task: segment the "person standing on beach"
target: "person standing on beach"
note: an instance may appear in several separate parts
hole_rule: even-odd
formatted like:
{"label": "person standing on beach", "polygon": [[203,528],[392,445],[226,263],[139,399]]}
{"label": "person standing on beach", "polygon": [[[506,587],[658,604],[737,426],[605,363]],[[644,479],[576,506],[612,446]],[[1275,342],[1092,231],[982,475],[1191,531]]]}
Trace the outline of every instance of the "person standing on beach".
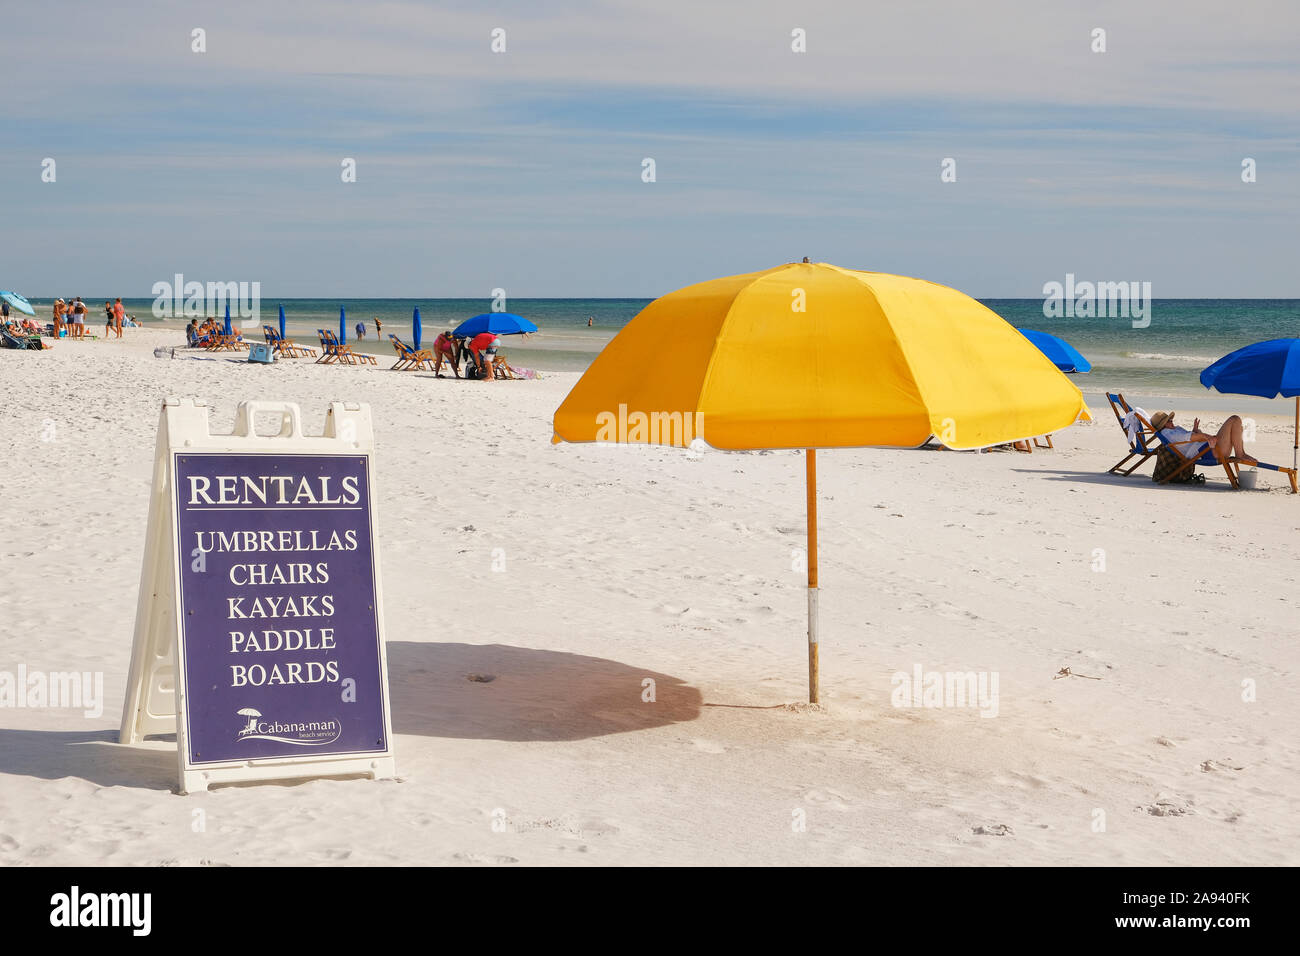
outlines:
{"label": "person standing on beach", "polygon": [[355,333],[358,341],[365,339],[366,327],[365,322],[358,322],[355,327]]}
{"label": "person standing on beach", "polygon": [[433,350],[436,358],[434,371],[436,377],[442,377],[440,372],[441,366],[445,358],[452,368],[456,378],[460,379],[457,344],[450,330],[444,330],[435,338]]}
{"label": "person standing on beach", "polygon": [[74,322],[77,327],[77,338],[84,338],[85,324],[86,308],[81,298],[76,296],[74,307]]}
{"label": "person standing on beach", "polygon": [[54,303],[53,308],[53,315],[54,337],[59,338],[61,337],[63,325],[63,299],[57,298]]}
{"label": "person standing on beach", "polygon": [[381,338],[382,329],[382,325],[378,315],[373,318],[376,330],[376,337]]}
{"label": "person standing on beach", "polygon": [[113,308],[114,328],[117,338],[122,338],[122,331],[124,312],[124,307],[119,296],[115,301]]}
{"label": "person standing on beach", "polygon": [[113,316],[112,303],[106,300],[104,304],[104,308],[106,321],[105,326],[105,338],[107,339],[112,332]]}

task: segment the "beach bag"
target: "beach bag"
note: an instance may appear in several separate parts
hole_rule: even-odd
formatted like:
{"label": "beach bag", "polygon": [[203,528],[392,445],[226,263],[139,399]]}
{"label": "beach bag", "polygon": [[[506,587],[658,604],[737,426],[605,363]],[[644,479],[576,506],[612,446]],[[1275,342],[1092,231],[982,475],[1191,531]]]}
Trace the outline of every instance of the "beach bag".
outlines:
{"label": "beach bag", "polygon": [[1170,478],[1188,463],[1186,459],[1172,448],[1167,446],[1161,446],[1157,453],[1152,479],[1155,483],[1204,483],[1205,479],[1203,475],[1196,474],[1195,467],[1189,468],[1177,477]]}

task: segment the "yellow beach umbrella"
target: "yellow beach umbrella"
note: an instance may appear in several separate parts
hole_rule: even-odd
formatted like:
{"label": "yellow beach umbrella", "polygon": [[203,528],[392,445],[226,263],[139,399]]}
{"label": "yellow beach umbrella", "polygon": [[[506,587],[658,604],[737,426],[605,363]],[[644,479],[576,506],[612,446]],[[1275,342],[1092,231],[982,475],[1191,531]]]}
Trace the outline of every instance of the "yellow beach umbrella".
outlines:
{"label": "yellow beach umbrella", "polygon": [[816,448],[874,446],[916,447],[934,435],[952,449],[972,449],[1050,433],[1089,415],[1080,390],[1030,342],[1002,318],[964,293],[923,280],[803,261],[690,286],[655,300],[633,319],[598,356],[554,414],[555,442],[617,441],[687,446],[696,438],[722,450],[806,448],[808,528],[809,698],[818,703]]}

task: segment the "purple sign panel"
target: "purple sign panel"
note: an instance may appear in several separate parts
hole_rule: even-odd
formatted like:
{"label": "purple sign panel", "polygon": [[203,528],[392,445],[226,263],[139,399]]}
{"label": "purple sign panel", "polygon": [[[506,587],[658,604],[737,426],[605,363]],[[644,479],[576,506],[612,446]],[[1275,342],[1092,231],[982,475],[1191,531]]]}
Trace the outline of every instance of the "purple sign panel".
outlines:
{"label": "purple sign panel", "polygon": [[360,456],[178,453],[176,457],[181,636],[186,696],[183,708],[191,766],[238,760],[375,753],[387,750],[384,685],[381,672],[368,459]]}

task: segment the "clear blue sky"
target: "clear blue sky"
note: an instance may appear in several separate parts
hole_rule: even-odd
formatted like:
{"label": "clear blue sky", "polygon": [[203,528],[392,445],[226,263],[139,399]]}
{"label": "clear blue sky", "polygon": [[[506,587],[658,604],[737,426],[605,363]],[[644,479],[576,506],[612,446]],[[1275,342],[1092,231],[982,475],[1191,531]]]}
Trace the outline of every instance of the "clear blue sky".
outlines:
{"label": "clear blue sky", "polygon": [[[1300,203],[1300,4],[1288,2],[1022,2],[867,4],[796,2],[387,3],[141,0],[128,4],[46,1],[6,5],[0,107],[6,136],[0,146],[0,286],[32,295],[149,296],[152,284],[179,272],[199,281],[261,281],[264,296],[486,296],[496,286],[515,296],[654,296],[694,281],[808,257],[846,266],[924,276],[979,296],[1036,296],[1051,279],[1151,281],[1154,296],[1300,296],[1296,258]],[[957,159],[957,183],[939,181],[944,157]],[[1242,158],[1257,160],[1258,182],[1241,182]],[[342,158],[356,159],[358,182],[341,182]],[[807,30],[807,53],[790,51],[794,28]],[[1091,52],[1093,28],[1106,29],[1107,53]],[[506,29],[506,53],[492,54],[490,32]],[[643,158],[656,160],[657,183],[641,182]],[[193,29],[206,30],[206,53],[190,52]],[[57,182],[41,182],[43,158],[56,160]]]}

